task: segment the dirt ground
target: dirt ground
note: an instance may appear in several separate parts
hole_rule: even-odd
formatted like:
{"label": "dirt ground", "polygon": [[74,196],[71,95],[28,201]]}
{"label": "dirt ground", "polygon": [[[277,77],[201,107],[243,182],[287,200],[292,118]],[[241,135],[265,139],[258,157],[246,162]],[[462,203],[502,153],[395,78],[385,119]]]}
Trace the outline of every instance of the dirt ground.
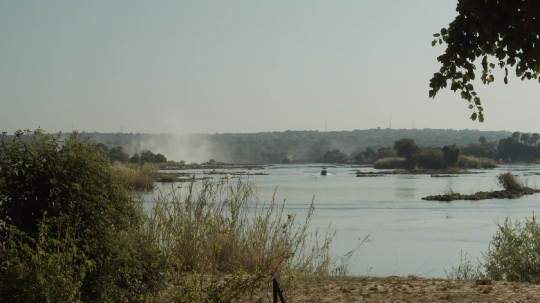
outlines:
{"label": "dirt ground", "polygon": [[[491,285],[476,285],[475,281],[460,281],[445,279],[428,279],[411,276],[409,277],[388,277],[384,278],[372,277],[334,277],[302,279],[284,287],[286,303],[293,302],[431,302],[540,302],[540,285],[526,283],[500,282],[493,281]],[[267,294],[254,294],[251,300],[244,302],[272,302],[271,285]]]}

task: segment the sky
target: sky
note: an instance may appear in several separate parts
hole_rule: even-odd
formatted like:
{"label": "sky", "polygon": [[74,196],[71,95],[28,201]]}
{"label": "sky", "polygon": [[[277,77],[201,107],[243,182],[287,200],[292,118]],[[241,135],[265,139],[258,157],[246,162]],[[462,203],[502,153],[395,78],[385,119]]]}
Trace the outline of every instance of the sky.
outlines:
{"label": "sky", "polygon": [[428,97],[429,79],[441,67],[435,58],[444,52],[443,46],[431,47],[432,35],[455,19],[457,1],[410,0],[290,1],[145,1],[30,1],[0,1],[0,131],[41,128],[49,132],[78,130],[90,132],[193,133],[245,133],[293,130],[335,131],[377,128],[423,128],[501,130],[540,132],[540,125],[536,122],[540,104],[535,97],[540,91],[537,81],[522,81],[515,77],[509,77],[510,84],[504,86],[501,75],[489,86],[473,82],[484,104],[485,123],[471,122],[468,103],[450,90],[441,91],[434,100]]}

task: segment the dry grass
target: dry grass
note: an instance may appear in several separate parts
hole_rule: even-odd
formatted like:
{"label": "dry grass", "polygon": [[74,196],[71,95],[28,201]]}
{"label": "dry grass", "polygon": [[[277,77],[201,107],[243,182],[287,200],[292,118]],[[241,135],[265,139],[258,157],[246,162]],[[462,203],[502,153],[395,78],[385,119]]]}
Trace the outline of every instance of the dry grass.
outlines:
{"label": "dry grass", "polygon": [[137,164],[125,164],[117,162],[114,162],[112,167],[119,177],[119,179],[127,184],[131,189],[138,190],[152,190],[154,187],[154,183],[159,175],[159,167],[157,164],[145,163],[143,165]]}
{"label": "dry grass", "polygon": [[303,220],[297,220],[296,214],[285,212],[285,202],[279,204],[274,200],[264,203],[258,200],[258,192],[253,183],[240,180],[236,183],[204,181],[198,189],[194,183],[174,188],[170,194],[161,196],[149,214],[149,218],[145,228],[145,236],[158,243],[172,264],[169,274],[171,278],[169,283],[174,286],[163,300],[190,301],[214,300],[218,297],[223,301],[233,301],[249,292],[261,289],[266,281],[273,276],[279,276],[286,283],[296,277],[311,276],[345,275],[348,262],[362,242],[353,247],[351,252],[340,258],[330,258],[330,245],[335,234],[331,232],[321,235],[316,231],[307,231],[314,212],[313,200]]}
{"label": "dry grass", "polygon": [[377,169],[395,169],[400,168],[404,166],[406,159],[404,158],[394,157],[390,157],[388,158],[384,158],[377,160],[374,164],[374,168]]}
{"label": "dry grass", "polygon": [[492,159],[480,157],[468,156],[463,156],[463,155],[459,157],[458,164],[459,167],[467,168],[472,169],[490,168],[494,168],[498,167],[498,166],[497,162]]}

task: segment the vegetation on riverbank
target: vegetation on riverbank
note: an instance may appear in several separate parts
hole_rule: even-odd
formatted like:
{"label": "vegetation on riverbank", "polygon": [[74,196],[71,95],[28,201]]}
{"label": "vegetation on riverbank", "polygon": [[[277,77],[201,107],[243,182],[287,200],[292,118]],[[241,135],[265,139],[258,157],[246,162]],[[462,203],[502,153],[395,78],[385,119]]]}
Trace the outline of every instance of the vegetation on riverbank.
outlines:
{"label": "vegetation on riverbank", "polygon": [[[169,194],[160,196],[148,212],[143,211],[142,203],[118,171],[125,168],[113,165],[95,145],[78,137],[76,133],[66,140],[36,130],[30,140],[22,140],[22,131],[13,138],[0,137],[0,300],[12,302],[223,302],[262,299],[267,292],[265,287],[273,276],[278,276],[284,287],[290,289],[289,298],[309,298],[300,289],[334,281],[330,276],[341,276],[347,274],[347,265],[366,237],[341,258],[331,258],[330,247],[335,233],[310,232],[309,226],[314,213],[313,203],[302,218],[285,212],[284,203],[259,201],[256,187],[250,182],[204,182],[198,187],[193,183],[176,188]],[[536,245],[540,239],[540,225],[534,216],[522,225],[508,221],[501,225],[485,255],[481,273],[492,279],[530,282],[540,275]],[[372,278],[354,278],[362,284],[354,286],[342,284],[342,296],[336,298],[329,287],[326,292],[316,292],[320,300],[332,299],[403,298],[417,286],[411,281],[406,289]],[[500,184],[509,190],[523,189],[524,184],[508,173],[498,178]],[[431,292],[445,291],[443,284],[453,281],[428,280],[442,288],[429,288]],[[424,292],[426,298],[434,298],[432,293]]]}
{"label": "vegetation on riverbank", "polygon": [[454,192],[452,188],[447,188],[443,194],[424,197],[421,200],[443,201],[447,202],[457,200],[474,200],[497,199],[512,199],[521,197],[525,195],[531,195],[536,193],[540,193],[540,190],[530,188],[526,186],[526,181],[518,178],[510,172],[506,172],[498,175],[495,182],[505,190],[484,192],[480,191],[473,194],[462,194]]}
{"label": "vegetation on riverbank", "polygon": [[409,169],[407,170],[430,169],[460,168],[467,169],[494,168],[498,166],[494,160],[486,158],[480,158],[462,155],[461,149],[454,144],[445,146],[441,149],[431,149],[425,153],[412,139],[402,139],[395,142],[394,149],[398,157],[388,157],[377,160],[374,164],[374,168],[379,169]]}
{"label": "vegetation on riverbank", "polygon": [[[0,137],[0,257],[0,300],[14,302],[232,302],[260,290],[275,275],[285,282],[298,277],[311,276],[345,275],[348,262],[366,238],[351,249],[349,253],[338,259],[330,257],[330,246],[335,233],[310,232],[309,226],[314,212],[313,202],[302,219],[284,211],[284,203],[258,201],[258,192],[252,182],[204,182],[199,189],[192,183],[160,197],[149,212],[144,212],[140,201],[122,176],[132,176],[132,172],[118,172],[126,168],[112,165],[99,148],[74,134],[67,140],[38,131],[18,132],[14,138]],[[22,140],[23,134],[31,135],[31,140]],[[27,204],[27,198],[36,202]]]}

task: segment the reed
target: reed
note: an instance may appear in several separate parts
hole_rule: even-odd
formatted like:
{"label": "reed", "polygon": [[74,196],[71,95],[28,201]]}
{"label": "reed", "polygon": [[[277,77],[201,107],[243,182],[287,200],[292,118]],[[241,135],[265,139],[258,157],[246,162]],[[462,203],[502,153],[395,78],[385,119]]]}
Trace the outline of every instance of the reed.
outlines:
{"label": "reed", "polygon": [[498,167],[498,165],[496,161],[492,159],[480,157],[469,156],[465,156],[461,155],[458,161],[458,166],[460,167],[473,169],[490,168],[494,168]]}
{"label": "reed", "polygon": [[389,158],[384,158],[377,160],[374,164],[374,168],[377,169],[393,169],[402,168],[405,164],[406,160],[405,158],[393,157],[387,157]]}
{"label": "reed", "polygon": [[149,163],[139,164],[124,164],[119,162],[115,162],[112,164],[112,168],[120,180],[130,188],[134,190],[153,190],[156,179],[158,176],[159,165]]}

